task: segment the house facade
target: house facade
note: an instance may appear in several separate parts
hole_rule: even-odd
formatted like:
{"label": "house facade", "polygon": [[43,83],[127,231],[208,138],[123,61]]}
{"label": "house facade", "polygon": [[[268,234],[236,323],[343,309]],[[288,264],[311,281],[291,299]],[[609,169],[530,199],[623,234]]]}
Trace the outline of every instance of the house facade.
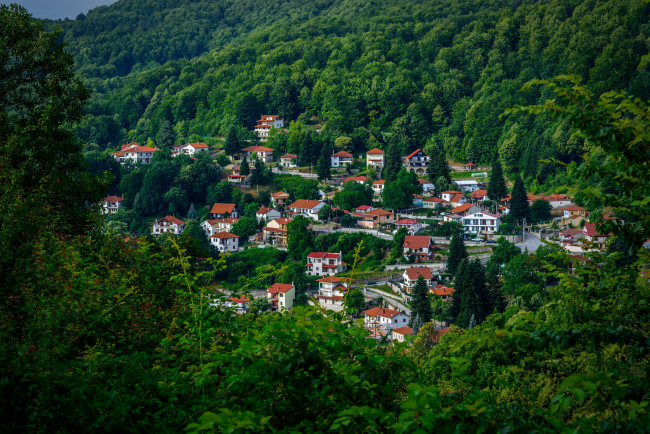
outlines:
{"label": "house facade", "polygon": [[393,340],[397,340],[399,342],[405,342],[407,336],[411,336],[415,335],[413,329],[407,326],[403,326],[396,328],[392,329],[392,338]]}
{"label": "house facade", "polygon": [[405,257],[412,254],[415,254],[418,260],[422,260],[430,258],[433,254],[433,249],[434,245],[432,241],[430,236],[406,236],[403,244],[404,248],[403,253]]}
{"label": "house facade", "polygon": [[358,226],[362,228],[369,229],[379,229],[382,224],[390,223],[394,222],[395,218],[393,212],[377,208],[361,213],[354,213],[353,215],[358,218]]}
{"label": "house facade", "polygon": [[408,218],[407,219],[403,219],[395,222],[394,224],[395,228],[395,232],[401,228],[406,228],[409,235],[414,235],[418,232],[423,228],[423,224],[417,220]]}
{"label": "house facade", "polygon": [[429,156],[420,149],[417,150],[405,157],[405,166],[408,172],[413,172],[419,175],[425,175],[428,167],[429,161]]}
{"label": "house facade", "polygon": [[410,319],[408,315],[403,312],[395,310],[376,307],[363,312],[364,316],[364,325],[370,334],[369,338],[380,339],[387,334],[387,332],[400,327],[407,326]]}
{"label": "house facade", "polygon": [[473,213],[463,217],[461,223],[463,226],[465,231],[474,234],[492,234],[498,231],[500,224],[500,216],[483,211]]}
{"label": "house facade", "polygon": [[331,159],[331,167],[343,167],[352,164],[353,160],[353,155],[347,152],[343,151],[339,151],[332,154]]}
{"label": "house facade", "polygon": [[210,214],[212,219],[237,218],[239,217],[239,211],[236,204],[219,203],[215,203],[210,210]]}
{"label": "house facade", "polygon": [[281,116],[277,115],[262,115],[260,119],[257,120],[255,128],[254,127],[255,132],[262,142],[268,140],[268,138],[271,128],[275,129],[284,128],[284,120]]}
{"label": "house facade", "polygon": [[480,189],[480,185],[478,181],[474,180],[457,180],[453,182],[461,189],[463,193],[471,193]]}
{"label": "house facade", "polygon": [[335,310],[340,310],[343,306],[343,299],[348,290],[344,279],[334,276],[329,276],[317,280],[319,283],[319,291],[318,295],[319,303],[324,307]]}
{"label": "house facade", "polygon": [[401,286],[403,291],[410,294],[412,291],[419,277],[422,276],[425,281],[428,289],[432,286],[434,277],[431,269],[427,267],[412,267],[404,270],[403,275],[402,273],[403,282]]}
{"label": "house facade", "polygon": [[454,287],[447,287],[441,284],[438,284],[429,289],[429,292],[441,298],[442,301],[448,302],[452,302],[452,296],[454,292]]}
{"label": "house facade", "polygon": [[306,274],[313,276],[334,276],[335,274],[343,272],[346,268],[342,258],[342,253],[316,252],[312,252],[307,257]]}
{"label": "house facade", "polygon": [[287,203],[288,200],[290,196],[289,193],[285,192],[277,192],[271,195],[271,201],[274,207],[284,207]]}
{"label": "house facade", "polygon": [[367,168],[371,168],[380,169],[384,167],[384,151],[377,148],[374,148],[366,153],[367,164]]}
{"label": "house facade", "polygon": [[563,211],[563,220],[571,220],[577,218],[582,218],[586,219],[589,213],[588,213],[587,209],[576,205],[566,206],[560,209]]}
{"label": "house facade", "polygon": [[173,234],[178,235],[182,233],[184,229],[184,222],[172,216],[166,216],[161,219],[154,222],[152,226],[152,235],[160,235],[165,233],[169,233]]}
{"label": "house facade", "polygon": [[183,145],[177,145],[172,148],[172,158],[182,154],[193,156],[201,152],[205,152],[209,151],[209,147],[204,143],[199,142],[195,143],[190,143]]}
{"label": "house facade", "polygon": [[210,236],[210,242],[219,252],[224,253],[228,252],[230,253],[234,253],[239,251],[239,236],[226,231],[222,231],[217,233]]}
{"label": "house facade", "polygon": [[289,205],[289,207],[294,213],[308,217],[312,218],[318,222],[318,213],[325,203],[319,200],[306,200],[302,199],[296,201]]}
{"label": "house facade", "polygon": [[484,201],[488,199],[487,192],[487,190],[483,189],[479,189],[474,191],[470,194],[470,201],[475,204],[478,205],[482,204]]}
{"label": "house facade", "polygon": [[262,146],[252,146],[241,149],[242,157],[246,157],[249,162],[251,162],[255,158],[265,163],[269,163],[273,161],[273,157],[274,149]]}
{"label": "house facade", "polygon": [[140,145],[134,142],[123,144],[119,151],[112,153],[114,157],[120,164],[124,164],[130,161],[135,163],[148,164],[151,162],[154,152],[160,151],[160,149]]}
{"label": "house facade", "polygon": [[448,205],[448,202],[440,198],[436,197],[431,197],[423,199],[423,207],[429,209],[433,209],[440,208],[444,206]]}
{"label": "house facade", "polygon": [[281,213],[273,208],[261,207],[256,211],[256,217],[259,223],[263,218],[267,221],[270,221],[281,217]]}
{"label": "house facade", "polygon": [[280,158],[280,166],[283,167],[287,168],[298,167],[298,156],[294,154],[288,154],[282,155]]}
{"label": "house facade", "polygon": [[108,196],[103,199],[103,206],[102,206],[104,214],[114,214],[122,207],[124,199],[120,196]]}
{"label": "house facade", "polygon": [[222,219],[209,219],[202,222],[201,226],[208,237],[217,233],[225,231],[231,231],[233,226],[240,219],[236,218],[224,218]]}
{"label": "house facade", "polygon": [[236,297],[230,297],[227,301],[225,306],[235,309],[236,313],[240,315],[248,314],[249,310],[249,306],[252,299],[249,295],[243,295]]}
{"label": "house facade", "polygon": [[472,204],[468,203],[465,203],[453,209],[449,212],[463,216],[467,216],[467,215],[476,213],[481,211],[481,208]]}
{"label": "house facade", "polygon": [[282,311],[293,308],[295,297],[295,286],[292,284],[275,283],[268,288],[267,289],[267,298],[271,306],[271,311]]}
{"label": "house facade", "polygon": [[287,232],[288,224],[293,220],[284,218],[277,218],[272,220],[267,223],[266,227],[263,228],[263,237],[265,242],[270,244],[279,246],[284,247],[288,247],[287,238]]}
{"label": "house facade", "polygon": [[385,180],[378,180],[373,182],[372,186],[373,194],[376,198],[380,198],[382,195],[385,185]]}

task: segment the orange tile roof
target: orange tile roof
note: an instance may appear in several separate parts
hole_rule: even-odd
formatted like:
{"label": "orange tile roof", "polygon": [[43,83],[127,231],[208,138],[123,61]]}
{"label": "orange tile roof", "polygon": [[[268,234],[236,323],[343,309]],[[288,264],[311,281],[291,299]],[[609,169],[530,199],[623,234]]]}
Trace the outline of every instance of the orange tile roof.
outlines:
{"label": "orange tile roof", "polygon": [[213,214],[223,214],[228,213],[232,214],[233,210],[234,210],[235,204],[217,203],[215,203],[211,209],[210,213]]}
{"label": "orange tile roof", "polygon": [[349,158],[353,157],[353,155],[347,152],[343,151],[340,151],[333,154],[332,157],[340,157],[338,158],[344,157]]}
{"label": "orange tile roof", "polygon": [[331,283],[336,283],[343,280],[345,279],[339,277],[333,276],[329,276],[317,280],[318,282]]}
{"label": "orange tile roof", "polygon": [[373,185],[384,185],[386,181],[382,179],[383,180],[378,180],[373,182]]}
{"label": "orange tile roof", "polygon": [[300,199],[289,205],[289,208],[306,209],[312,209],[322,202],[318,200],[308,200]]}
{"label": "orange tile roof", "polygon": [[404,242],[404,247],[413,249],[428,248],[431,244],[431,238],[428,236],[406,236]]}
{"label": "orange tile roof", "polygon": [[271,195],[271,197],[275,198],[282,197],[288,197],[289,195],[289,193],[280,191],[281,192],[277,192]]}
{"label": "orange tile roof", "polygon": [[184,222],[172,216],[169,215],[160,219],[155,222],[156,223],[164,221],[168,221],[175,224],[179,225],[183,225],[184,223]]}
{"label": "orange tile roof", "polygon": [[580,207],[581,206],[571,205],[573,206],[569,206],[561,208],[561,210],[572,211],[586,211],[586,208]]}
{"label": "orange tile roof", "polygon": [[370,150],[366,153],[371,155],[375,154],[379,155],[380,154],[384,154],[384,151],[381,150],[377,148],[374,148]]}
{"label": "orange tile roof", "polygon": [[412,157],[419,152],[421,152],[425,155],[428,155],[419,149],[419,148],[417,149],[406,157],[408,159]]}
{"label": "orange tile roof", "polygon": [[371,210],[364,213],[362,214],[365,216],[390,216],[394,213],[378,208],[375,209]]}
{"label": "orange tile roof", "polygon": [[195,148],[208,148],[208,144],[207,146],[206,144],[201,142],[196,142],[198,143],[189,143],[187,144]]}
{"label": "orange tile roof", "polygon": [[426,198],[422,201],[429,202],[447,202],[442,199],[435,197],[428,197],[430,198]]}
{"label": "orange tile roof", "polygon": [[460,193],[456,194],[455,194],[451,197],[450,198],[449,202],[452,203],[456,203],[460,201],[463,197],[464,196]]}
{"label": "orange tile roof", "polygon": [[239,238],[240,237],[236,235],[226,231],[223,231],[211,236],[212,238],[223,239]]}
{"label": "orange tile roof", "polygon": [[461,192],[460,191],[450,190],[448,191],[444,191],[440,194],[461,194]]}
{"label": "orange tile roof", "polygon": [[270,148],[262,146],[251,146],[249,147],[244,148],[240,151],[249,152],[266,152],[275,151],[275,149]]}
{"label": "orange tile roof", "polygon": [[392,329],[392,333],[394,334],[409,335],[413,335],[413,329],[407,326],[403,326],[398,328]]}
{"label": "orange tile roof", "polygon": [[285,293],[294,288],[294,285],[290,284],[275,283],[268,288],[267,287],[267,292],[272,294],[279,293]]}
{"label": "orange tile roof", "polygon": [[353,181],[364,182],[369,179],[365,176],[350,176],[342,179],[342,184],[345,184],[346,182]]}
{"label": "orange tile roof", "polygon": [[431,269],[427,267],[414,267],[405,269],[405,271],[409,280],[415,280],[421,275],[425,279],[433,279],[433,275]]}
{"label": "orange tile roof", "polygon": [[252,301],[252,298],[248,295],[242,295],[238,297],[230,297],[229,300],[230,302],[239,303],[243,303]]}
{"label": "orange tile roof", "polygon": [[293,159],[297,158],[297,155],[292,154],[288,153],[280,157],[282,159]]}
{"label": "orange tile roof", "polygon": [[119,202],[124,200],[123,197],[117,196],[108,196],[104,198],[104,201],[108,202],[110,201],[115,202]]}
{"label": "orange tile roof", "polygon": [[475,206],[476,205],[474,205],[470,203],[465,203],[451,210],[452,213],[461,213],[466,211]]}
{"label": "orange tile roof", "polygon": [[482,189],[478,189],[470,194],[470,197],[473,198],[482,198],[486,196],[487,196],[487,190]]}
{"label": "orange tile roof", "polygon": [[387,318],[392,318],[397,315],[401,313],[401,311],[376,307],[374,308],[373,308],[363,312],[366,316],[379,316]]}
{"label": "orange tile roof", "polygon": [[454,288],[452,287],[447,287],[441,284],[439,284],[429,290],[432,293],[439,296],[448,296],[453,294],[454,292]]}

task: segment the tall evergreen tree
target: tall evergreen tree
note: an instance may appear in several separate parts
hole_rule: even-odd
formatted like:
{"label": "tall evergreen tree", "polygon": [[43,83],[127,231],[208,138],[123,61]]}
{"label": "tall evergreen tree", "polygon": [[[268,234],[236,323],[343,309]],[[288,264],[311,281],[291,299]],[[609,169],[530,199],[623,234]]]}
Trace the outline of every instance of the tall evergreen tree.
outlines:
{"label": "tall evergreen tree", "polygon": [[507,192],[505,180],[500,162],[498,156],[496,156],[493,162],[487,189],[487,194],[490,200],[494,202],[495,204],[496,211],[498,211],[498,207],[502,199],[507,196]]}
{"label": "tall evergreen tree", "polygon": [[452,310],[454,323],[462,327],[468,327],[470,323],[472,316],[475,318],[476,323],[481,323],[490,312],[490,296],[486,288],[485,281],[485,272],[483,267],[478,259],[471,261],[464,259],[458,269],[454,287],[455,292],[452,297]]}
{"label": "tall evergreen tree", "polygon": [[453,235],[450,244],[448,260],[447,265],[447,271],[453,275],[455,275],[460,264],[462,260],[468,258],[468,255],[464,243],[462,231],[458,230]]}
{"label": "tall evergreen tree", "polygon": [[499,274],[500,274],[501,265],[498,263],[489,261],[486,270],[486,285],[490,300],[489,305],[489,311],[491,312],[495,310],[499,312],[503,312],[506,305]]}
{"label": "tall evergreen tree", "polygon": [[451,183],[451,178],[450,169],[446,159],[444,148],[441,143],[438,143],[430,156],[430,162],[427,171],[427,175],[430,182],[434,184],[439,181],[440,177],[444,178],[447,183]]}
{"label": "tall evergreen tree", "polygon": [[175,133],[173,128],[168,120],[164,120],[161,124],[156,138],[156,142],[159,147],[167,149],[174,147],[175,137]]}
{"label": "tall evergreen tree", "polygon": [[254,168],[251,174],[251,184],[255,184],[257,185],[265,183],[264,164],[260,159],[256,159],[254,164]]}
{"label": "tall evergreen tree", "polygon": [[521,222],[525,218],[530,220],[531,215],[525,188],[522,178],[517,176],[512,190],[510,202],[510,213],[516,221]]}
{"label": "tall evergreen tree", "polygon": [[466,258],[460,261],[457,268],[456,277],[454,285],[454,290],[449,311],[449,318],[454,321],[460,316],[464,290],[470,285],[465,281],[468,279],[469,273],[467,273],[468,261]]}
{"label": "tall evergreen tree", "polygon": [[402,167],[402,160],[399,145],[393,141],[388,148],[383,174],[383,178],[388,182],[396,180],[399,173]]}
{"label": "tall evergreen tree", "polygon": [[431,305],[428,298],[428,288],[425,280],[420,274],[412,291],[412,298],[410,303],[411,309],[411,318],[410,325],[412,328],[416,317],[419,317],[423,323],[430,322],[433,316]]}
{"label": "tall evergreen tree", "polygon": [[317,169],[318,179],[321,181],[331,179],[331,159],[332,149],[329,143],[321,148],[321,153],[319,157],[317,165]]}
{"label": "tall evergreen tree", "polygon": [[192,202],[188,210],[187,215],[187,219],[197,220],[197,213],[194,205],[193,202]]}
{"label": "tall evergreen tree", "polygon": [[250,167],[246,157],[245,155],[242,159],[240,166],[240,175],[242,176],[246,176],[250,175]]}
{"label": "tall evergreen tree", "polygon": [[241,144],[237,130],[236,125],[231,125],[227,133],[224,148],[226,154],[230,156],[237,154],[241,149]]}

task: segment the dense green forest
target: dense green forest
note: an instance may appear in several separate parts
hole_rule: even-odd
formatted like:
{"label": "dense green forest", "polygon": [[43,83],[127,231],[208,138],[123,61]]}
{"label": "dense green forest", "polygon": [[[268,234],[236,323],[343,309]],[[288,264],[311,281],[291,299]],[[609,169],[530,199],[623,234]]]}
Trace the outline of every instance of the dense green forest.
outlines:
{"label": "dense green forest", "polygon": [[596,94],[609,89],[624,90],[645,100],[650,94],[650,72],[636,70],[639,58],[649,50],[649,5],[636,0],[470,1],[330,1],[318,2],[232,2],[182,1],[178,2],[124,1],[91,11],[84,19],[63,22],[64,38],[77,61],[77,69],[95,91],[86,110],[88,115],[75,131],[84,141],[112,148],[130,139],[144,143],[159,136],[160,129],[172,126],[176,142],[225,135],[231,125],[250,130],[261,113],[274,113],[305,124],[321,124],[335,136],[350,136],[350,150],[360,151],[396,142],[404,152],[443,144],[447,155],[462,161],[489,163],[498,152],[507,174],[522,172],[528,181],[543,184],[556,173],[555,166],[539,163],[539,158],[555,158],[566,162],[578,160],[586,146],[563,119],[517,117],[499,118],[503,110],[516,104],[529,104],[548,94],[542,90],[520,93],[521,85],[534,78],[548,78],[560,74],[577,74]]}
{"label": "dense green forest", "polygon": [[[215,289],[216,278],[247,286],[254,278],[268,284],[266,265],[286,264],[279,279],[292,279],[287,256],[266,251],[245,253],[240,261],[203,258],[190,237],[137,239],[106,230],[96,205],[110,188],[111,179],[88,172],[74,128],[81,120],[88,92],[72,71],[73,57],[64,51],[56,34],[48,33],[22,9],[0,6],[0,252],[0,426],[7,432],[367,432],[646,432],[650,423],[648,380],[650,368],[649,251],[640,247],[650,236],[650,104],[624,93],[588,89],[573,76],[529,81],[527,87],[545,96],[534,104],[508,108],[504,122],[563,122],[595,150],[567,169],[567,176],[588,183],[583,192],[586,203],[630,218],[605,220],[598,229],[617,238],[609,250],[588,253],[579,261],[551,248],[542,255],[512,255],[503,248],[499,256],[506,269],[522,267],[535,271],[530,283],[540,287],[545,294],[496,311],[475,327],[470,316],[466,329],[453,326],[443,338],[426,325],[411,344],[379,345],[362,328],[335,314],[303,306],[284,313],[235,315]],[[208,191],[212,173],[200,159],[193,163],[159,161],[164,177],[185,171],[203,180],[191,194],[233,195],[233,191]],[[313,241],[320,248],[351,251],[365,236],[335,237],[328,234]],[[391,246],[368,237],[365,253],[380,254]],[[288,255],[299,259],[310,245],[290,240]],[[599,195],[590,184],[595,179],[608,179],[613,189]],[[243,280],[241,262],[256,270]],[[463,291],[476,290],[477,282],[467,278]],[[313,191],[312,185],[295,185],[287,178],[287,186]],[[306,231],[306,219],[294,219]],[[459,276],[468,262],[460,260]],[[516,292],[520,284],[502,290]],[[489,280],[480,286],[499,284]]]}

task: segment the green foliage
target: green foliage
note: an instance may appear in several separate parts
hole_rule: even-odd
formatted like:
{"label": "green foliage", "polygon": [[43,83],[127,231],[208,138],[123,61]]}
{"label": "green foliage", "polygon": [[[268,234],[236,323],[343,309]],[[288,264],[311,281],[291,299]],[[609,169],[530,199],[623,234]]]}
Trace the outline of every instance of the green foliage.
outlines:
{"label": "green foliage", "polygon": [[530,206],[529,206],[525,188],[523,181],[520,176],[516,176],[509,203],[510,205],[510,212],[509,214],[514,221],[521,222],[525,219],[530,220],[531,215]]}
{"label": "green foliage", "polygon": [[351,288],[344,294],[343,301],[343,305],[345,306],[345,310],[346,314],[351,315],[359,312],[365,305],[365,301],[363,293],[357,288]]}
{"label": "green foliage", "polygon": [[357,227],[358,223],[358,219],[351,214],[344,214],[341,218],[340,222],[341,226],[349,228]]}
{"label": "green foliage", "polygon": [[404,209],[413,207],[413,194],[419,193],[423,190],[414,172],[407,172],[403,168],[399,173],[396,180],[388,182],[386,182],[385,187],[382,194],[382,198],[384,206],[389,209],[396,210]]}
{"label": "green foliage", "polygon": [[362,205],[371,205],[373,196],[373,192],[370,183],[361,183],[354,181],[347,181],[341,188],[341,190],[336,192],[333,199],[334,204],[339,206],[341,209],[354,211],[358,207]]}
{"label": "green foliage", "polygon": [[208,187],[207,194],[205,202],[208,204],[221,203],[233,203],[233,198],[232,194],[233,192],[233,188],[231,183],[227,181],[222,181],[216,184],[215,184]]}
{"label": "green foliage", "polygon": [[306,199],[313,200],[319,198],[318,185],[318,181],[314,179],[301,178],[300,176],[290,175],[283,175],[281,176],[276,176],[275,181],[283,191],[286,191],[294,199]]}
{"label": "green foliage", "polygon": [[488,187],[487,188],[487,194],[491,201],[495,202],[495,208],[497,208],[500,203],[501,199],[504,199],[507,195],[507,191],[504,177],[502,171],[501,164],[498,158],[495,158],[492,164]]}
{"label": "green foliage", "polygon": [[433,315],[430,302],[428,298],[429,289],[424,278],[420,274],[412,291],[412,295],[410,304],[411,310],[411,319],[409,324],[412,328],[416,317],[423,324],[431,321]]}
{"label": "green foliage", "polygon": [[552,209],[552,207],[548,201],[541,199],[539,199],[534,201],[530,207],[531,218],[533,222],[542,222],[551,220],[552,216],[550,212]]}
{"label": "green foliage", "polygon": [[311,246],[313,245],[313,233],[307,228],[310,224],[309,220],[305,217],[301,215],[297,215],[287,226],[287,235],[288,251],[290,256],[295,259],[302,259],[303,255],[312,250]]}
{"label": "green foliage", "polygon": [[447,272],[453,275],[455,275],[459,266],[463,259],[469,258],[464,244],[463,235],[461,231],[456,231],[453,235],[450,242],[448,259],[447,260]]}
{"label": "green foliage", "polygon": [[322,222],[326,222],[329,221],[333,214],[333,212],[332,207],[328,204],[324,204],[321,208],[318,213],[318,220]]}
{"label": "green foliage", "polygon": [[232,227],[232,233],[240,237],[240,243],[245,243],[248,239],[248,237],[254,235],[257,231],[257,221],[255,217],[246,216],[242,216]]}
{"label": "green foliage", "polygon": [[[436,185],[443,182],[439,179],[443,177],[447,184],[451,184],[451,178],[450,169],[446,159],[444,148],[440,142],[436,142],[435,148],[428,150],[428,154],[430,157],[430,161],[427,170],[427,176],[430,182]],[[439,191],[445,191],[444,189]]]}
{"label": "green foliage", "polygon": [[331,159],[332,151],[330,146],[324,146],[321,151],[318,161],[317,168],[318,179],[322,182],[326,180],[331,179]]}
{"label": "green foliage", "polygon": [[[234,125],[231,125],[226,136],[224,147],[224,152],[225,150],[226,155],[232,156],[239,153],[242,148],[242,144],[240,141],[237,129]],[[242,160],[242,167],[244,163]]]}

